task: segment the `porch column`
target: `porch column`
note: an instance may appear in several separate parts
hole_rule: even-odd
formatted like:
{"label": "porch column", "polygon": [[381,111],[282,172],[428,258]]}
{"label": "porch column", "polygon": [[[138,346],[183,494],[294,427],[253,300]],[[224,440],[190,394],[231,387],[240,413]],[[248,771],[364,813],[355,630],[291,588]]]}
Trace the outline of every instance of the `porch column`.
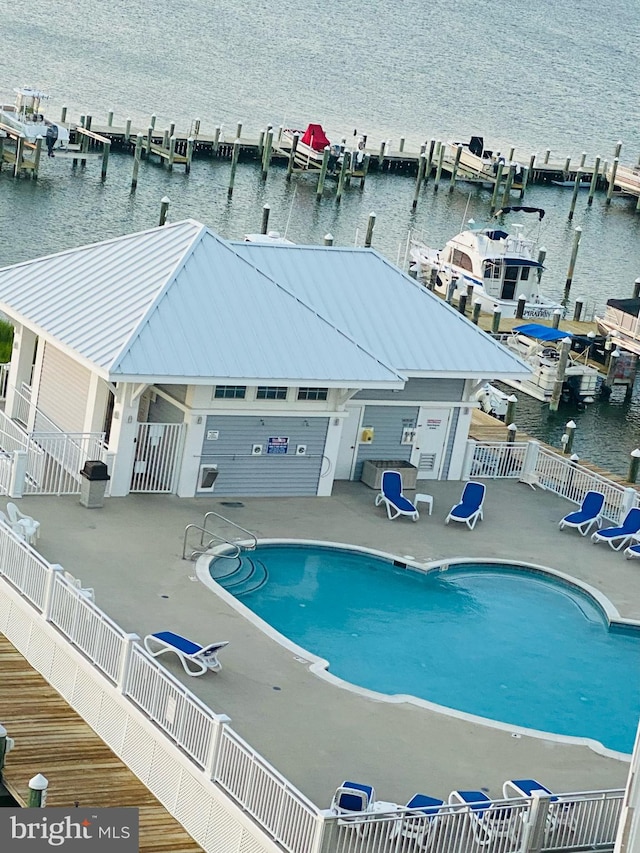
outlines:
{"label": "porch column", "polygon": [[132,401],[133,385],[120,382],[117,386],[114,403],[114,409],[109,448],[114,460],[111,475],[110,493],[112,497],[123,496],[129,494],[135,456],[135,440],[137,436],[138,424],[137,418],[139,403],[139,397]]}
{"label": "porch column", "polygon": [[101,433],[104,428],[104,424],[105,414],[109,390],[107,383],[97,374],[92,372],[91,375],[87,397],[83,429],[84,433]]}
{"label": "porch column", "polygon": [[19,390],[23,382],[30,384],[32,368],[36,343],[36,334],[29,329],[21,325],[15,325],[13,347],[8,379],[5,407],[5,413],[12,418],[20,401],[16,399],[15,389]]}
{"label": "porch column", "polygon": [[202,412],[198,414],[185,414],[185,433],[180,473],[178,479],[177,493],[179,497],[195,497],[196,489],[207,417],[206,413]]}
{"label": "porch column", "polygon": [[344,421],[344,417],[339,417],[334,414],[329,420],[324,449],[324,457],[322,461],[317,493],[318,496],[331,496],[334,481],[339,449]]}
{"label": "porch column", "polygon": [[458,420],[453,442],[448,475],[447,479],[452,480],[464,479],[463,467],[471,423],[472,410],[472,406],[461,406],[459,410]]}

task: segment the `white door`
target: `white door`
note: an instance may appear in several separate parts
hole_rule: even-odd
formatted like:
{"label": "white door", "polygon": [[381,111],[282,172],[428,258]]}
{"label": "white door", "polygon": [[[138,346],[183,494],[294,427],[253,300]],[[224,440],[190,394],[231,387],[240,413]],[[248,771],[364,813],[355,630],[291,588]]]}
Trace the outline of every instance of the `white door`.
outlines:
{"label": "white door", "polygon": [[419,414],[415,440],[411,461],[418,469],[417,479],[438,479],[441,471],[449,428],[449,424],[451,413],[451,409],[438,409],[422,408]]}
{"label": "white door", "polygon": [[334,479],[339,479],[346,480],[350,479],[358,449],[358,434],[364,406],[348,407],[348,416],[343,421],[341,437],[336,462],[336,471]]}

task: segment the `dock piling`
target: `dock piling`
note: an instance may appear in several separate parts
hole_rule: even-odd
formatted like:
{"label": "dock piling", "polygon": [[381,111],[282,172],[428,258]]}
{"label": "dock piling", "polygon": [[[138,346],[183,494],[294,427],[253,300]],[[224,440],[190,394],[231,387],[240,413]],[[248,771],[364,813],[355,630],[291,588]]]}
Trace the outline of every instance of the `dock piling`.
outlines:
{"label": "dock piling", "polygon": [[580,169],[583,169],[585,165],[587,153],[584,150],[581,155],[579,166]]}
{"label": "dock piling", "polygon": [[185,164],[185,173],[188,174],[190,173],[194,147],[195,141],[193,137],[189,137],[187,140],[186,163]]}
{"label": "dock piling", "polygon": [[574,183],[569,213],[568,217],[569,221],[572,221],[574,214],[578,193],[580,188],[582,173],[582,171],[579,167],[576,171],[576,175]]}
{"label": "dock piling", "polygon": [[372,243],[372,236],[375,224],[376,218],[375,212],[371,212],[369,216],[364,244],[365,248],[370,248]]}
{"label": "dock piling", "polygon": [[464,316],[466,313],[466,308],[468,297],[466,292],[460,295],[458,302],[458,311]]}
{"label": "dock piling", "polygon": [[426,164],[424,178],[425,185],[428,183],[433,166],[433,161],[435,146],[435,139],[431,137],[429,144]]}
{"label": "dock piling", "polygon": [[114,111],[110,110],[108,114],[107,121],[107,125],[108,127],[112,127],[113,125]]}
{"label": "dock piling", "polygon": [[29,791],[28,808],[44,808],[46,804],[47,792],[49,783],[46,777],[39,773],[31,778],[28,783]]}
{"label": "dock piling", "polygon": [[[134,161],[131,184],[131,191],[136,191],[138,180],[138,174],[142,150],[143,138],[143,134],[138,133],[136,137],[136,142],[134,156]],[[105,171],[105,178],[106,176],[106,169]]]}
{"label": "dock piling", "polygon": [[621,151],[622,143],[622,141],[618,141],[615,147],[614,154],[614,159],[619,159]]}
{"label": "dock piling", "polygon": [[399,144],[399,153],[401,153],[404,151],[405,141],[405,137],[400,137]]}
{"label": "dock piling", "polygon": [[417,176],[412,205],[414,211],[417,207],[419,196],[426,168],[426,157],[424,153],[420,155],[420,157]]}
{"label": "dock piling", "polygon": [[559,324],[563,314],[562,310],[558,308],[553,311],[552,316],[552,329],[559,329]]}
{"label": "dock piling", "polygon": [[371,155],[369,153],[365,153],[363,160],[362,169],[362,174],[360,180],[360,189],[364,188],[366,177],[368,173],[370,163],[370,159]]}
{"label": "dock piling", "polygon": [[268,225],[270,213],[270,204],[264,204],[262,213],[262,217],[260,233],[264,235],[268,234]]}
{"label": "dock piling", "polygon": [[18,177],[20,173],[20,169],[23,157],[23,152],[25,137],[21,133],[16,139],[15,159],[14,168],[14,178]]}
{"label": "dock piling", "polygon": [[476,300],[473,302],[472,321],[475,325],[478,325],[482,304],[480,300]]}
{"label": "dock piling", "polygon": [[562,436],[561,441],[563,454],[570,455],[572,450],[575,431],[577,426],[574,420],[570,420],[565,426],[565,432]]}
{"label": "dock piling", "polygon": [[494,186],[490,206],[490,211],[491,215],[495,212],[497,204],[497,199],[498,195],[503,171],[504,165],[500,160],[497,165],[497,173],[496,171]]}
{"label": "dock piling", "polygon": [[575,230],[573,246],[565,285],[564,294],[565,299],[568,297],[572,283],[577,255],[582,233],[582,228],[578,226]]}
{"label": "dock piling", "polygon": [[131,131],[132,120],[129,118],[127,118],[125,128],[124,136],[124,140],[125,142],[129,142]]}
{"label": "dock piling", "polygon": [[613,160],[608,186],[606,198],[606,205],[610,205],[614,189],[615,181],[619,160],[617,156]]}
{"label": "dock piling", "polygon": [[65,124],[67,117],[67,106],[62,106],[61,113],[60,122],[61,124]]}
{"label": "dock piling", "polygon": [[169,142],[168,168],[171,171],[173,167],[175,159],[176,147],[176,135],[171,135]]}
{"label": "dock piling", "polygon": [[551,152],[550,149],[546,149],[543,162],[546,166],[548,164]]}
{"label": "dock piling", "polygon": [[493,310],[492,321],[492,325],[491,330],[492,334],[498,334],[501,320],[501,311],[498,305],[495,305]]}
{"label": "dock piling", "polygon": [[452,193],[454,188],[456,176],[460,161],[462,150],[462,144],[457,144],[456,152],[451,174],[449,185],[449,193]]}
{"label": "dock piling", "polygon": [[515,419],[516,408],[518,399],[514,394],[507,397],[507,408],[505,416],[505,423],[512,424]]}
{"label": "dock piling", "polygon": [[297,150],[298,143],[300,138],[300,133],[294,133],[293,135],[289,157],[287,166],[286,179],[289,182],[291,179],[295,163],[295,157]]}
{"label": "dock piling", "polygon": [[323,193],[324,183],[325,181],[330,153],[330,146],[325,146],[323,153],[323,157],[317,184],[316,195],[317,199],[321,199]]}
{"label": "dock piling", "polygon": [[153,127],[150,125],[148,128],[147,133],[145,149],[145,155],[148,160],[150,158],[152,141]]}
{"label": "dock piling", "polygon": [[630,454],[631,459],[627,479],[628,483],[636,483],[640,464],[640,448],[635,448]]}
{"label": "dock piling", "polygon": [[336,202],[340,203],[344,187],[348,164],[350,160],[349,152],[345,150],[342,156],[342,163],[339,175],[336,198]]}
{"label": "dock piling", "polygon": [[515,314],[516,319],[523,319],[526,302],[526,295],[520,295],[517,300],[516,315]]}
{"label": "dock piling", "polygon": [[634,281],[633,292],[633,298],[637,298],[640,297],[640,277],[639,277]]}
{"label": "dock piling", "polygon": [[268,128],[265,138],[265,144],[262,162],[262,173],[261,177],[264,182],[267,178],[271,160],[273,139],[273,128]]}
{"label": "dock piling", "polygon": [[110,152],[111,144],[111,140],[106,140],[103,144],[102,160],[101,165],[101,182],[106,182],[108,164]]}
{"label": "dock piling", "polygon": [[580,322],[584,304],[583,300],[575,300],[573,319],[576,322]]}
{"label": "dock piling", "polygon": [[170,199],[165,195],[161,200],[160,216],[159,225],[164,226],[167,221],[167,216],[170,203]]}
{"label": "dock piling", "polygon": [[242,122],[238,122],[236,132],[236,139],[240,141],[242,130],[242,126],[243,128]]}
{"label": "dock piling", "polygon": [[441,143],[439,148],[437,165],[434,186],[434,192],[438,191],[443,165],[445,149],[445,146]]}
{"label": "dock piling", "polygon": [[154,131],[157,118],[156,114],[152,114],[150,120],[150,126],[153,131]]}
{"label": "dock piling", "polygon": [[325,236],[323,241],[325,246],[332,246],[334,241],[334,238],[332,234],[328,233]]}
{"label": "dock piling", "polygon": [[587,204],[591,207],[593,200],[597,186],[601,159],[599,155],[595,159],[594,167],[589,189]]}
{"label": "dock piling", "polygon": [[557,411],[559,407],[569,355],[571,344],[571,338],[565,338],[561,341],[560,348],[560,355],[558,363],[556,378],[552,392],[551,400],[549,405],[550,411]]}
{"label": "dock piling", "polygon": [[219,143],[221,131],[221,127],[216,125],[214,132],[214,139],[212,149],[213,156],[217,157],[219,150]]}
{"label": "dock piling", "polygon": [[233,144],[230,178],[228,190],[228,199],[232,197],[239,154],[240,144],[240,139],[237,137]]}
{"label": "dock piling", "polygon": [[516,167],[512,162],[508,169],[502,200],[502,207],[506,207],[509,206],[511,189],[515,175],[515,171]]}

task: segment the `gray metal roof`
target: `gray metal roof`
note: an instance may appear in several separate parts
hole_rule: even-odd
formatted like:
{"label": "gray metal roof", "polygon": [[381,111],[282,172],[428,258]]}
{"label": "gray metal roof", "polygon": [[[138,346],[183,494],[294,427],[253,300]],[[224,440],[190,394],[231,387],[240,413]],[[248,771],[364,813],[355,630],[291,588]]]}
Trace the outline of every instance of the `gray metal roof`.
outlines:
{"label": "gray metal roof", "polygon": [[438,297],[431,293],[372,249],[366,249],[231,242],[234,250],[297,295],[301,299],[402,373],[416,375],[496,378],[529,375],[531,370],[518,358]]}
{"label": "gray metal roof", "polygon": [[402,386],[402,377],[374,351],[370,351],[234,252],[228,243],[198,223],[191,220],[75,249],[0,270],[0,309],[46,337],[50,337],[113,379],[168,381],[255,380],[361,387]]}

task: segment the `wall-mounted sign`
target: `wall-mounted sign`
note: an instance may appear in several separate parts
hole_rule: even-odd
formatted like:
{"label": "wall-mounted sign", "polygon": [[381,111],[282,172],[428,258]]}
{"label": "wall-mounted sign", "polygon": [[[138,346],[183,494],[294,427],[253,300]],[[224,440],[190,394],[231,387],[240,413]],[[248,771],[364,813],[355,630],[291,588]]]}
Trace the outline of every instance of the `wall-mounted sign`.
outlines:
{"label": "wall-mounted sign", "polygon": [[267,454],[286,454],[288,450],[289,437],[269,437],[267,440]]}
{"label": "wall-mounted sign", "polygon": [[219,436],[219,430],[207,430],[206,437],[206,439],[210,441],[213,440],[218,440]]}

